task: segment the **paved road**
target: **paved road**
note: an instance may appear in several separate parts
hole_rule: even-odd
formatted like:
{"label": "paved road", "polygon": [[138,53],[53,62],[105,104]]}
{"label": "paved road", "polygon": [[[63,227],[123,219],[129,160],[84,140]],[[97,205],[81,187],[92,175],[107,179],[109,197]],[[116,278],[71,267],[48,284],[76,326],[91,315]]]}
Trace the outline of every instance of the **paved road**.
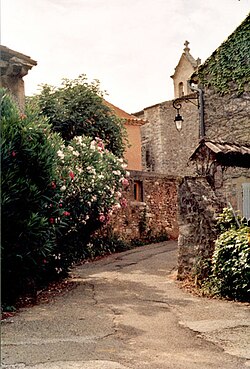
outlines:
{"label": "paved road", "polygon": [[8,369],[170,369],[241,369],[250,367],[250,305],[195,297],[181,290],[174,278],[177,255],[177,247],[175,242],[170,241],[163,243],[141,247],[134,250],[110,256],[94,263],[85,264],[74,269],[73,278],[77,287],[47,304],[43,304],[30,308],[24,309],[9,322],[4,322],[2,326],[2,352],[3,368]]}

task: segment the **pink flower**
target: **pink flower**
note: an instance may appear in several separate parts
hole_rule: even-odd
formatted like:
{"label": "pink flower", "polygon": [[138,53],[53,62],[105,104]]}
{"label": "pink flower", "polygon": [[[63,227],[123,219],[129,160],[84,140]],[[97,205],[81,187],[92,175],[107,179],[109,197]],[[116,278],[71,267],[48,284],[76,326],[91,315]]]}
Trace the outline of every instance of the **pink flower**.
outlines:
{"label": "pink flower", "polygon": [[52,225],[55,221],[54,218],[49,218],[49,221]]}
{"label": "pink flower", "polygon": [[56,186],[55,182],[51,182],[51,186],[53,190],[54,188],[55,190]]}
{"label": "pink flower", "polygon": [[102,212],[99,216],[100,223],[101,221],[102,223],[105,222],[106,218],[104,214]]}
{"label": "pink flower", "polygon": [[124,178],[122,178],[122,182],[121,180],[123,186],[126,187],[130,184],[129,183],[128,179]]}
{"label": "pink flower", "polygon": [[121,198],[120,201],[120,205],[125,208],[126,206],[127,208],[127,200],[125,198]]}
{"label": "pink flower", "polygon": [[12,155],[11,153],[12,157],[14,157],[16,156],[16,152],[14,151],[12,151]]}
{"label": "pink flower", "polygon": [[74,174],[71,170],[69,174],[69,175],[73,181],[75,175]]}
{"label": "pink flower", "polygon": [[64,210],[63,215],[68,216],[71,214],[69,213],[71,212],[65,211]]}

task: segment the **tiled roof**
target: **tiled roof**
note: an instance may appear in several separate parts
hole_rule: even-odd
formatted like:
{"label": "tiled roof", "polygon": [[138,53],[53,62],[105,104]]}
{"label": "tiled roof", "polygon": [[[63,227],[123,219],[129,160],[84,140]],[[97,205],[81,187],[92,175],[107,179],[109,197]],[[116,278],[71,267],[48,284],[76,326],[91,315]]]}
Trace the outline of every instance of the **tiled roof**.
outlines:
{"label": "tiled roof", "polygon": [[228,143],[223,142],[219,142],[209,141],[203,140],[195,151],[192,155],[190,159],[192,160],[195,156],[198,151],[199,151],[200,147],[204,145],[210,149],[210,150],[216,154],[220,153],[225,154],[234,153],[238,153],[243,155],[246,154],[250,155],[250,146],[241,145]]}
{"label": "tiled roof", "polygon": [[104,99],[104,104],[108,106],[114,113],[117,116],[122,119],[125,119],[127,124],[134,125],[143,125],[147,122],[141,119],[140,119],[133,115],[128,113],[112,104]]}
{"label": "tiled roof", "polygon": [[210,141],[202,140],[199,145],[190,158],[191,162],[192,161],[196,160],[201,154],[204,147],[208,148],[214,154],[217,161],[227,166],[241,166],[245,167],[250,168],[250,145],[242,145],[235,143],[231,143]]}
{"label": "tiled roof", "polygon": [[250,147],[242,145],[234,144],[222,143],[209,141],[205,142],[205,144],[208,148],[209,148],[215,153],[221,153],[225,154],[230,153],[239,153],[244,155],[245,154],[249,154],[250,156]]}

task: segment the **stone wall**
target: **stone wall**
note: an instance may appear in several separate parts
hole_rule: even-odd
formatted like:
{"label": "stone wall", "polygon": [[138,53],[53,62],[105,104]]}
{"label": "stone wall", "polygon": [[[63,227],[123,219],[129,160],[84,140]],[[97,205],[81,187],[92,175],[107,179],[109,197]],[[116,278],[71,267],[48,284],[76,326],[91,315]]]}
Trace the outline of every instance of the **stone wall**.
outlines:
{"label": "stone wall", "polygon": [[222,96],[212,88],[205,88],[204,95],[204,100],[205,104],[204,108],[205,112],[205,130],[206,138],[211,140],[218,141],[220,140],[228,143],[249,144],[250,142],[250,95],[248,91],[240,95],[232,90],[230,94],[226,94]]}
{"label": "stone wall", "polygon": [[[178,235],[177,212],[177,179],[174,177],[158,175],[136,171],[131,171],[130,180],[130,186],[123,195],[127,201],[127,207],[115,210],[107,227],[114,233],[123,239],[128,241],[135,240],[146,240],[166,234],[173,239],[177,239]],[[139,200],[135,200],[134,183],[141,184],[142,196]]]}
{"label": "stone wall", "polygon": [[194,267],[204,267],[204,262],[211,257],[214,249],[214,240],[216,239],[215,218],[221,211],[224,205],[224,203],[219,202],[218,198],[211,188],[207,181],[202,177],[184,177],[178,189],[178,212],[179,232],[178,245],[179,249],[178,264],[178,278],[183,279],[194,272]]}
{"label": "stone wall", "polygon": [[145,125],[141,127],[142,141],[142,160],[143,170],[150,172],[162,173],[175,176],[182,175],[189,175],[193,174],[193,167],[188,166],[188,161],[193,152],[198,145],[199,141],[199,129],[198,110],[196,106],[191,103],[187,103],[183,102],[181,112],[184,119],[182,131],[178,132],[175,126],[174,119],[177,111],[173,108],[172,101],[169,101],[146,108],[135,115],[144,120],[149,121]]}

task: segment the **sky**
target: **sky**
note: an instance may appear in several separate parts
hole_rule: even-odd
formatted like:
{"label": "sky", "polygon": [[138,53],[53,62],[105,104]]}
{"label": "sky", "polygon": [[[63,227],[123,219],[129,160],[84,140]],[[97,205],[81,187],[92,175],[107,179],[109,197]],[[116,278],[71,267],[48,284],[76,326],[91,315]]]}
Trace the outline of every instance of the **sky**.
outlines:
{"label": "sky", "polygon": [[32,95],[39,92],[39,85],[47,83],[58,87],[63,78],[75,79],[81,74],[86,74],[90,82],[97,78],[100,82],[101,89],[107,91],[106,99],[115,105],[129,113],[137,112],[144,108],[174,98],[172,75],[183,51],[185,39],[189,41],[190,52],[196,60],[199,56],[203,63],[212,53],[237,27],[250,12],[250,0],[1,0],[1,44],[29,56],[38,63],[24,78],[26,95]]}

